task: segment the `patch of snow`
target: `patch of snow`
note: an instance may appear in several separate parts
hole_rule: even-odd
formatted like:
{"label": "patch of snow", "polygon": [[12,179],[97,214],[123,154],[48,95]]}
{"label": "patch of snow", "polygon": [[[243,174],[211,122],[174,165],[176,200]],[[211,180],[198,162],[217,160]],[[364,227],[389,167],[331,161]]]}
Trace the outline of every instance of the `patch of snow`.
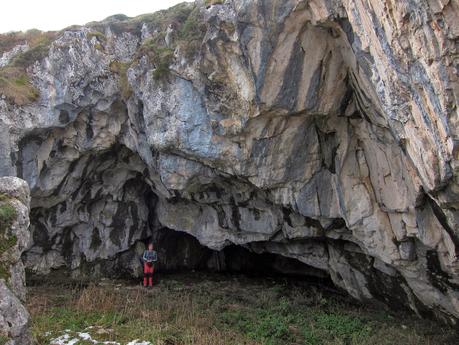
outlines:
{"label": "patch of snow", "polygon": [[126,345],[152,345],[152,343],[145,341],[135,340],[130,342]]}
{"label": "patch of snow", "polygon": [[71,338],[68,333],[63,335],[57,338],[51,340],[50,345],[74,345],[81,339],[75,338]]}
{"label": "patch of snow", "polygon": [[[93,338],[90,333],[86,332],[77,332],[71,335],[72,331],[68,330],[64,330],[65,333],[58,337],[50,341],[50,345],[77,345],[81,341],[88,342],[97,345],[122,345],[118,342],[112,341],[98,341]],[[126,345],[153,345],[152,343],[147,341],[133,340]],[[87,330],[96,328],[91,326],[87,328]],[[49,331],[45,334],[51,334]]]}

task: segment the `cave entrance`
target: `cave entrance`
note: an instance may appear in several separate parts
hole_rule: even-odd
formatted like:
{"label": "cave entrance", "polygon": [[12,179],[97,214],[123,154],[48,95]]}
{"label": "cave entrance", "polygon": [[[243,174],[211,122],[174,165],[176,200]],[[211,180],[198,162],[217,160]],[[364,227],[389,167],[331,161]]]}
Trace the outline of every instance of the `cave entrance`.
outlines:
{"label": "cave entrance", "polygon": [[[197,270],[202,271],[240,273],[255,275],[285,275],[299,277],[314,277],[324,280],[328,279],[327,273],[290,258],[275,254],[256,253],[248,247],[230,245],[219,251],[212,250],[202,245],[191,235],[164,227],[158,221],[157,209],[158,199],[153,182],[148,177],[147,168],[140,156],[123,146],[116,145],[107,150],[82,156],[71,162],[64,160],[67,153],[58,140],[50,156],[51,161],[38,172],[33,160],[25,160],[21,167],[22,177],[26,179],[32,187],[31,220],[32,246],[23,254],[30,279],[43,279],[44,275],[55,274],[69,276],[78,280],[102,277],[133,278],[143,275],[140,259],[146,243],[150,240],[154,243],[160,259],[156,269],[160,272],[171,272]],[[59,168],[66,173],[57,181]],[[38,142],[28,141],[29,145],[39,145],[41,139],[37,138]],[[28,148],[23,148],[23,152],[29,152]]]}

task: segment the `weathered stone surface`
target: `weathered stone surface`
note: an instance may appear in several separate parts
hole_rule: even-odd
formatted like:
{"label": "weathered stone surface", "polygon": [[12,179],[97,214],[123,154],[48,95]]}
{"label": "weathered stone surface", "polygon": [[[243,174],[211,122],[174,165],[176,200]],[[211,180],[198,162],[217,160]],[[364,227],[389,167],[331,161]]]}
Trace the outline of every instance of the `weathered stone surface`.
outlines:
{"label": "weathered stone surface", "polygon": [[165,228],[188,233],[210,249],[219,250],[236,243],[258,253],[268,252],[299,260],[333,279],[334,283],[361,300],[378,300],[456,323],[459,316],[459,234],[458,112],[457,44],[459,37],[457,0],[446,1],[250,0],[230,0],[207,7],[203,1],[181,5],[158,16],[146,16],[134,19],[115,18],[60,33],[50,45],[48,55],[27,69],[41,95],[38,102],[20,107],[0,99],[0,120],[3,145],[1,171],[14,171],[31,185],[33,242],[25,256],[28,268],[41,274],[64,266],[77,275],[110,261],[135,275],[135,253],[141,241],[154,237]]}
{"label": "weathered stone surface", "polygon": [[32,339],[29,330],[29,315],[22,303],[25,301],[25,276],[24,267],[21,259],[21,255],[25,248],[29,246],[29,213],[30,193],[26,182],[16,177],[0,177],[0,299],[0,335],[2,340],[6,340],[7,345],[25,345],[32,344]]}

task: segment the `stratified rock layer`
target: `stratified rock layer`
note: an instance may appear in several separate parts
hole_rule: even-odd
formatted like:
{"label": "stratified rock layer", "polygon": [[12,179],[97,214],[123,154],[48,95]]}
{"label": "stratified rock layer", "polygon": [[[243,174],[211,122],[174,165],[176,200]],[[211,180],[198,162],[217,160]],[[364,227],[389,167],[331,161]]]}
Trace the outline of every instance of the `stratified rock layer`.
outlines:
{"label": "stratified rock layer", "polygon": [[268,252],[296,259],[331,277],[335,284],[360,300],[378,300],[396,307],[407,306],[421,315],[433,314],[454,324],[459,316],[459,263],[457,132],[459,6],[456,0],[403,1],[291,0],[229,0],[217,5],[185,4],[155,15],[128,19],[120,16],[59,33],[45,56],[26,69],[41,94],[39,101],[18,107],[5,99],[0,102],[2,173],[15,174],[27,180],[31,187],[33,244],[25,255],[29,269],[42,274],[63,266],[77,273],[99,274],[105,261],[113,262],[112,267],[133,267],[140,241],[168,228],[193,235],[204,246],[218,251],[231,244],[241,245],[257,253]]}
{"label": "stratified rock layer", "polygon": [[29,331],[29,315],[23,304],[26,295],[24,267],[20,256],[29,243],[29,213],[30,193],[26,182],[16,177],[0,177],[0,184],[0,339],[2,344],[9,345],[25,345],[32,344],[31,335]]}

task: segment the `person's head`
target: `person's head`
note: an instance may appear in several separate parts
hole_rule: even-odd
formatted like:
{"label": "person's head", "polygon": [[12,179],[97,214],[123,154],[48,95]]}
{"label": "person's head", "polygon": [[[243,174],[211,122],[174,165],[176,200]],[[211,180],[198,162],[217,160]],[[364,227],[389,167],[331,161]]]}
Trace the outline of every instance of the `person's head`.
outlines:
{"label": "person's head", "polygon": [[148,250],[151,250],[149,251],[153,250],[153,243],[148,243]]}

